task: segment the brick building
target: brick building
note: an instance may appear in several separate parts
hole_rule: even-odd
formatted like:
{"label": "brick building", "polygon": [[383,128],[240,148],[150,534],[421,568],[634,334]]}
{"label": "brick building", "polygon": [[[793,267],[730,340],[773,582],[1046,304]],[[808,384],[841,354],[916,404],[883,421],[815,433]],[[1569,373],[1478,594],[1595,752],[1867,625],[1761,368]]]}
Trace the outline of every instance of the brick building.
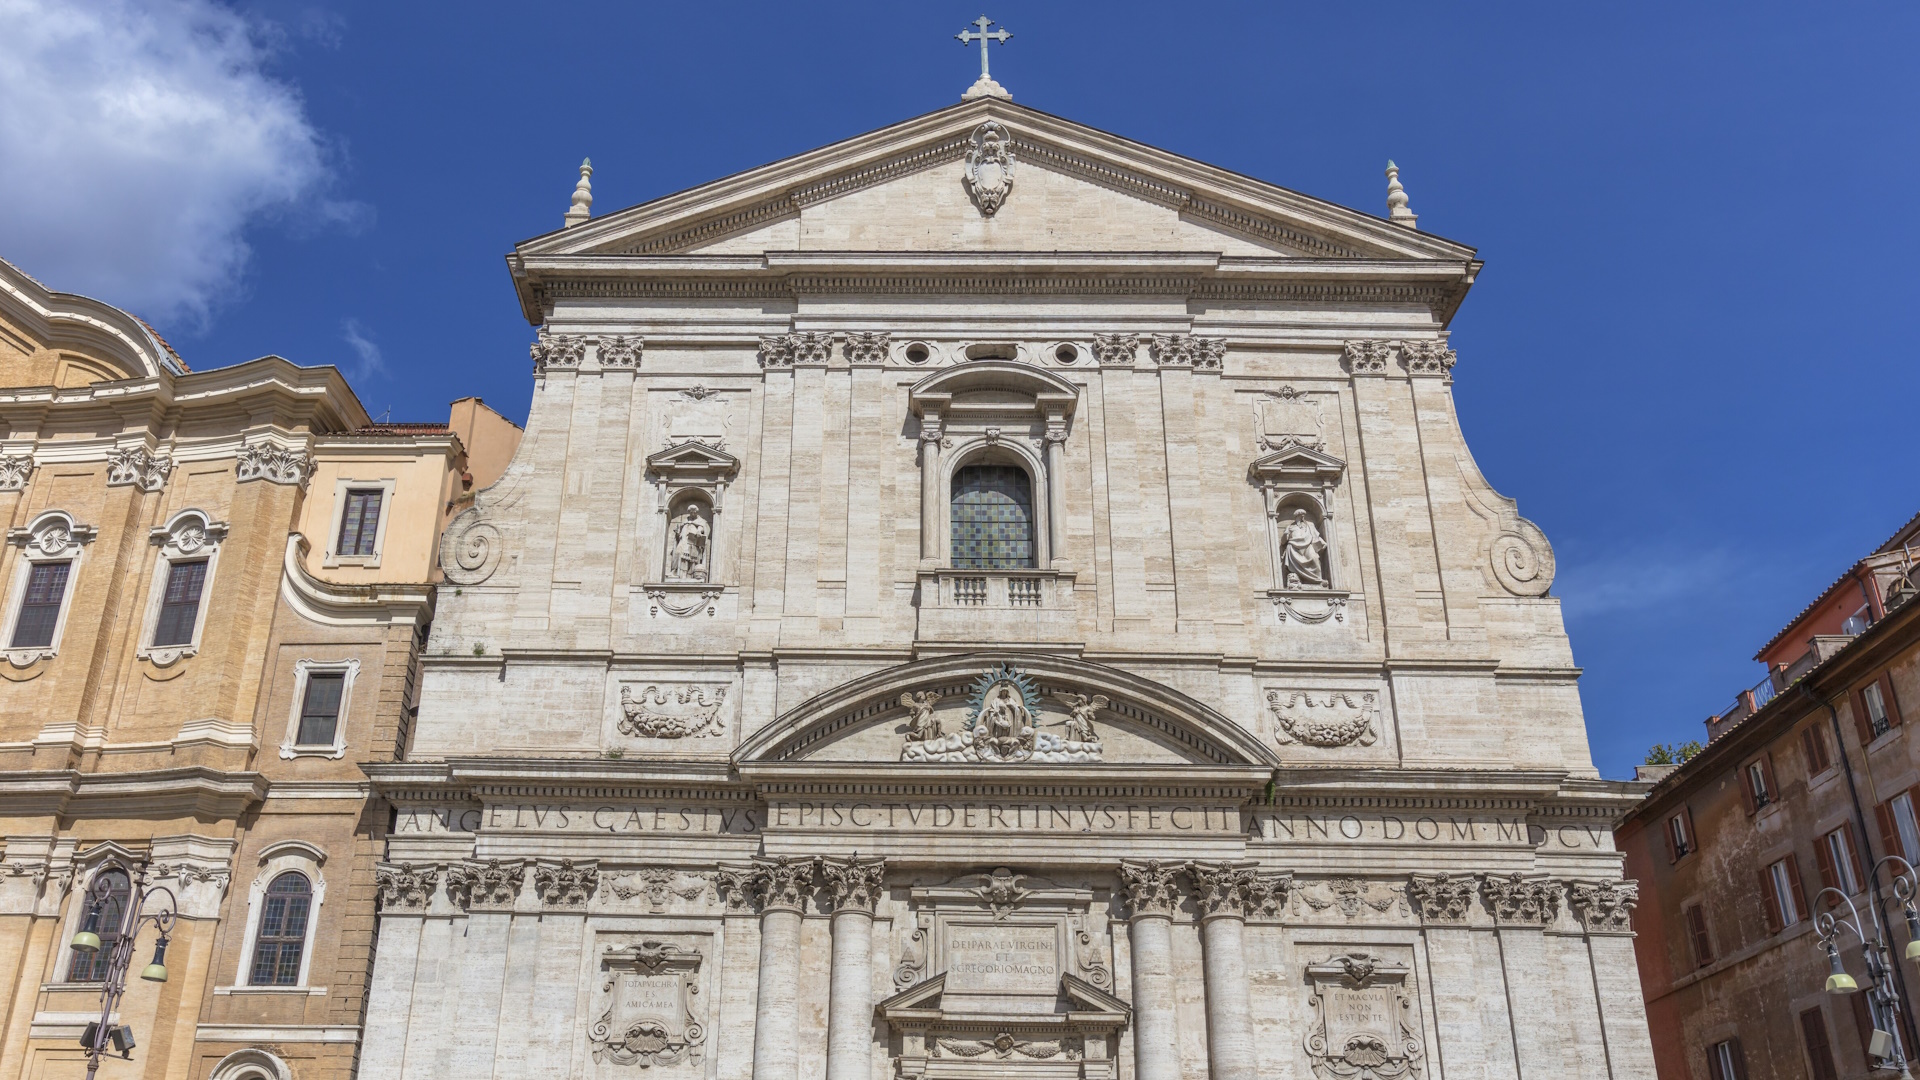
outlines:
{"label": "brick building", "polygon": [[[1661,1080],[1835,1080],[1869,1072],[1868,1042],[1873,1030],[1865,993],[1830,995],[1823,990],[1829,967],[1811,918],[1834,901],[1819,894],[1828,887],[1847,895],[1866,921],[1874,908],[1891,929],[1893,956],[1899,957],[1908,935],[1890,886],[1895,863],[1871,872],[1889,854],[1919,862],[1920,742],[1908,743],[1908,721],[1920,718],[1920,604],[1913,604],[1920,516],[1847,572],[1759,651],[1768,675],[1709,721],[1705,750],[1662,777],[1617,831],[1628,877],[1640,881],[1636,947]],[[1914,991],[1920,991],[1920,970],[1909,964],[1894,973],[1905,1011],[1897,1027],[1908,1058],[1915,1056]],[[1859,943],[1843,930],[1841,959],[1863,988],[1868,981]]]}

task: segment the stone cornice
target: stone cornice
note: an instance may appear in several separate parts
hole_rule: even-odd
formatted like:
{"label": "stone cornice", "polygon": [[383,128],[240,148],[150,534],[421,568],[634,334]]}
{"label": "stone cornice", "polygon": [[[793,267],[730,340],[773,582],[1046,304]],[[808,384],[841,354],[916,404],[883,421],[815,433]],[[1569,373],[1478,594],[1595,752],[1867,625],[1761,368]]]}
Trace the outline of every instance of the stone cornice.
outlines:
{"label": "stone cornice", "polygon": [[83,773],[73,770],[0,772],[0,814],[11,816],[61,815],[85,818],[204,815],[231,818],[264,800],[270,783],[255,772],[229,772],[202,766],[117,773]]}
{"label": "stone cornice", "polygon": [[389,583],[362,585],[339,585],[316,578],[306,570],[304,561],[310,544],[301,533],[291,533],[288,537],[283,563],[281,594],[287,604],[310,622],[331,626],[382,625],[413,625],[425,620],[431,611],[433,586],[425,584]]}

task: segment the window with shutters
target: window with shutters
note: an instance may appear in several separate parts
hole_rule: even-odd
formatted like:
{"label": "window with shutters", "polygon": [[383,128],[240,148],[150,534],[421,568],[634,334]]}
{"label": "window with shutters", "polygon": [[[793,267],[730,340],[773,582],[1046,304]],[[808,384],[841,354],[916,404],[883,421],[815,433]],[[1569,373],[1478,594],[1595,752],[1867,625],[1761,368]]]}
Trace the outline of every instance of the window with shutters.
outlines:
{"label": "window with shutters", "polygon": [[208,569],[208,560],[169,561],[160,610],[151,643],[154,648],[189,645],[194,641]]}
{"label": "window with shutters", "polygon": [[1825,772],[1832,767],[1833,763],[1825,733],[1820,723],[1816,722],[1802,730],[1801,737],[1803,752],[1806,761],[1807,773],[1810,778]]}
{"label": "window with shutters", "polygon": [[[124,870],[108,869],[95,878],[83,896],[80,911],[81,925],[75,931],[91,926],[101,942],[99,949],[90,952],[71,948],[67,981],[77,983],[100,982],[105,980],[109,963],[121,937],[121,929],[130,895],[130,878]],[[108,897],[94,918],[89,920],[86,912],[103,877],[108,883]]]}
{"label": "window with shutters", "polygon": [[968,465],[955,472],[952,482],[951,529],[951,565],[957,569],[1022,569],[1036,567],[1036,552],[1033,505],[1033,486],[1026,470],[1012,465]]}
{"label": "window with shutters", "polygon": [[1760,874],[1763,897],[1763,907],[1770,933],[1776,933],[1799,922],[1807,916],[1807,906],[1794,857],[1790,855],[1768,865]]}
{"label": "window with shutters", "polygon": [[1802,1011],[1798,1016],[1809,1068],[1809,1080],[1837,1080],[1837,1072],[1832,1053],[1827,1027],[1822,1010],[1818,1006]]}
{"label": "window with shutters", "polygon": [[1823,887],[1836,889],[1849,896],[1859,892],[1862,886],[1863,875],[1850,825],[1844,825],[1821,835],[1817,845],[1818,864]]}
{"label": "window with shutters", "polygon": [[1710,1044],[1707,1054],[1711,1080],[1746,1080],[1744,1053],[1737,1037]]}
{"label": "window with shutters", "polygon": [[33,563],[29,568],[26,586],[15,621],[9,647],[13,649],[44,648],[52,645],[66,595],[71,561]]}
{"label": "window with shutters", "polygon": [[1688,813],[1683,810],[1671,816],[1667,822],[1667,834],[1671,861],[1676,863],[1694,850]]}
{"label": "window with shutters", "polygon": [[1746,766],[1744,772],[1749,814],[1765,807],[1773,801],[1773,794],[1770,773],[1763,758],[1757,759]]}
{"label": "window with shutters", "polygon": [[1703,907],[1699,903],[1684,906],[1683,913],[1687,928],[1693,958],[1696,967],[1704,967],[1713,962],[1714,954]]}
{"label": "window with shutters", "polygon": [[1886,837],[1888,850],[1901,855],[1910,863],[1920,862],[1920,820],[1917,820],[1911,789],[1896,795],[1884,805],[1891,828],[1887,830],[1892,834]]}
{"label": "window with shutters", "polygon": [[312,896],[312,888],[306,876],[290,870],[275,877],[267,889],[261,906],[257,933],[253,950],[250,986],[299,986],[307,935]]}
{"label": "window with shutters", "polygon": [[336,553],[345,556],[370,556],[375,554],[385,492],[380,489],[356,489],[346,490],[341,524],[337,538]]}
{"label": "window with shutters", "polygon": [[1880,683],[1870,683],[1860,691],[1860,696],[1868,728],[1874,738],[1886,734],[1892,726],[1890,713]]}

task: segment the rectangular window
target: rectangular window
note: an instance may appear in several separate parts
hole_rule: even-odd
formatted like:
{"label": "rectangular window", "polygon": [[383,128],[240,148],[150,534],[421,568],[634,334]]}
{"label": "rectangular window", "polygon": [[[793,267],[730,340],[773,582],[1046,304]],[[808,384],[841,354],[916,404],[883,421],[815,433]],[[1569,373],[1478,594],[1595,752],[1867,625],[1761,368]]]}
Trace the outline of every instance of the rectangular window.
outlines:
{"label": "rectangular window", "polygon": [[1816,1006],[1800,1013],[1799,1019],[1803,1040],[1808,1058],[1810,1080],[1837,1080],[1837,1073],[1831,1050],[1830,1042],[1822,1010]]}
{"label": "rectangular window", "polygon": [[1711,1080],[1746,1080],[1744,1054],[1737,1037],[1713,1044],[1708,1048],[1707,1055]]}
{"label": "rectangular window", "polygon": [[1696,967],[1704,967],[1713,962],[1714,956],[1702,905],[1694,904],[1684,908],[1684,914]]}
{"label": "rectangular window", "polygon": [[152,643],[154,647],[191,645],[200,605],[208,564],[205,559],[191,562],[170,562],[164,590],[162,604]]}
{"label": "rectangular window", "polygon": [[335,555],[344,556],[375,556],[384,490],[376,489],[347,489]]}
{"label": "rectangular window", "polygon": [[335,741],[345,677],[343,673],[309,673],[306,684],[295,745],[306,746],[332,746]]}
{"label": "rectangular window", "polygon": [[1863,876],[1850,826],[1844,825],[1823,835],[1817,843],[1818,866],[1824,887],[1837,889],[1850,896],[1861,890]]}
{"label": "rectangular window", "polygon": [[1807,916],[1807,905],[1800,881],[1795,858],[1790,855],[1765,867],[1760,873],[1763,907],[1770,933],[1776,933],[1799,922]]}
{"label": "rectangular window", "polygon": [[1916,819],[1911,790],[1895,796],[1888,804],[1898,845],[1890,845],[1911,863],[1920,861],[1920,819]]}
{"label": "rectangular window", "polygon": [[1820,725],[1816,723],[1802,730],[1802,743],[1807,765],[1807,775],[1811,777],[1824,772],[1832,766],[1831,756]]}
{"label": "rectangular window", "polygon": [[31,564],[26,590],[16,620],[10,648],[44,648],[52,644],[65,594],[71,563],[64,561]]}
{"label": "rectangular window", "polygon": [[1861,700],[1866,714],[1867,724],[1872,736],[1876,738],[1886,733],[1892,726],[1880,684],[1873,683],[1866,686],[1861,692]]}
{"label": "rectangular window", "polygon": [[1750,812],[1769,805],[1772,800],[1772,793],[1767,770],[1762,760],[1755,760],[1747,765],[1745,773]]}
{"label": "rectangular window", "polygon": [[1668,820],[1667,828],[1670,851],[1670,861],[1677,861],[1693,851],[1686,811],[1672,815]]}

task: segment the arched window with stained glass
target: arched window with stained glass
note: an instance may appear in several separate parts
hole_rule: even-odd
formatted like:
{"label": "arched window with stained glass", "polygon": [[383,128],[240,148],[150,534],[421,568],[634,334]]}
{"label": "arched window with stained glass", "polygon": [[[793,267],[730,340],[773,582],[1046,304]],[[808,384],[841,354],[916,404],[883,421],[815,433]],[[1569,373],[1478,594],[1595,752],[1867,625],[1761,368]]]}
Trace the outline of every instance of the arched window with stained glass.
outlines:
{"label": "arched window with stained glass", "polygon": [[975,464],[962,467],[954,473],[951,488],[951,565],[957,569],[1028,569],[1037,566],[1032,481],[1027,471],[1013,464]]}
{"label": "arched window with stained glass", "polygon": [[265,891],[254,947],[250,984],[257,986],[299,986],[313,895],[311,883],[306,876],[296,871],[287,871],[276,876]]}

